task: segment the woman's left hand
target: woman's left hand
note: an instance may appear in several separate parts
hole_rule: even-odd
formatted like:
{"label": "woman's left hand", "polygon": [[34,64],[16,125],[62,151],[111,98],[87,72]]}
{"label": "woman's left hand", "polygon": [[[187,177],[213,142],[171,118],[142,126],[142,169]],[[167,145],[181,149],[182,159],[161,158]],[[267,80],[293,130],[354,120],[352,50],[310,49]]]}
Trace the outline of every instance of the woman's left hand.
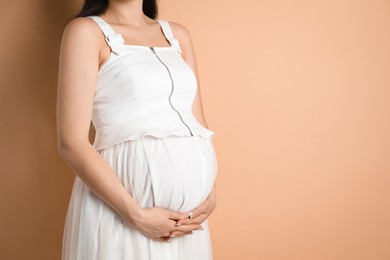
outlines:
{"label": "woman's left hand", "polygon": [[[188,213],[192,212],[191,218],[179,219],[176,224],[177,225],[199,224],[203,223],[210,215],[214,210],[216,206],[216,200],[215,187],[213,190],[207,198],[197,207],[189,211]],[[190,233],[186,233],[179,231],[173,231],[170,233],[170,237],[178,237],[183,236],[188,234]]]}
{"label": "woman's left hand", "polygon": [[[184,211],[184,215],[191,215],[191,218],[188,217],[177,220],[175,225],[182,226],[180,225],[196,224],[200,224],[204,222],[210,215],[214,210],[216,206],[216,189],[215,185],[214,185],[212,190],[207,198],[197,207],[185,213]],[[169,242],[172,238],[176,237],[180,237],[193,234],[193,232],[192,231],[188,232],[178,231],[171,231],[169,235],[169,236],[164,237],[160,237],[161,241]]]}

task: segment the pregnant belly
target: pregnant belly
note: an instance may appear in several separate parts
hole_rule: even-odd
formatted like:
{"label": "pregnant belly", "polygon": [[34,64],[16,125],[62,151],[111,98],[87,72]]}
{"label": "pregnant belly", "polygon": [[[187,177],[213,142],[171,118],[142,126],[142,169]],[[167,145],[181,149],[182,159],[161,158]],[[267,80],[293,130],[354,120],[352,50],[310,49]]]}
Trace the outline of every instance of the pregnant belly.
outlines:
{"label": "pregnant belly", "polygon": [[212,189],[217,175],[217,160],[214,148],[211,139],[205,139],[199,136],[170,136],[163,138],[158,138],[151,136],[146,136],[136,140],[130,140],[100,151],[101,155],[106,159],[126,188],[141,207],[151,207],[156,206],[165,208],[176,211],[187,211],[196,207],[204,200],[205,200]]}

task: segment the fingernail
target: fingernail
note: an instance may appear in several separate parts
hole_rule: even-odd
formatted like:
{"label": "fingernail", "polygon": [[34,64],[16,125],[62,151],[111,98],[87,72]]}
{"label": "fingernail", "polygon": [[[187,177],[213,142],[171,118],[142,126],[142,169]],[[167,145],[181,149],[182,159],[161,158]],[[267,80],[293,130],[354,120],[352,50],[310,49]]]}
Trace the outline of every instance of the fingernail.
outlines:
{"label": "fingernail", "polygon": [[177,236],[175,234],[172,234],[168,236],[171,237],[171,238]]}
{"label": "fingernail", "polygon": [[198,229],[200,230],[204,230],[204,228],[202,226]]}
{"label": "fingernail", "polygon": [[176,223],[175,226],[181,226],[181,224],[180,223]]}

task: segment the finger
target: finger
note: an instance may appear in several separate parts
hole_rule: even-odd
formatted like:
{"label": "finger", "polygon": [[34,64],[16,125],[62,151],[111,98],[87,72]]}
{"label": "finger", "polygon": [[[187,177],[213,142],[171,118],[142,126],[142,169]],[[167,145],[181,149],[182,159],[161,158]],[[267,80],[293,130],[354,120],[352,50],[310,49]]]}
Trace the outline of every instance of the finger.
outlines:
{"label": "finger", "polygon": [[172,216],[171,215],[171,219],[176,220],[176,223],[178,220],[185,219],[191,219],[195,217],[197,213],[193,211],[188,211],[190,212],[174,212]]}
{"label": "finger", "polygon": [[192,219],[193,219],[197,217],[201,214],[203,213],[202,208],[203,207],[198,206],[200,207],[195,208],[188,213],[189,217],[187,218]]}
{"label": "finger", "polygon": [[197,207],[191,210],[192,214],[192,217],[190,218],[195,218],[201,214],[206,213],[207,205],[204,201],[203,203],[202,203]]}
{"label": "finger", "polygon": [[199,217],[188,219],[181,219],[177,221],[176,222],[175,226],[185,225],[194,224],[201,224],[207,219],[208,215],[206,214],[202,214],[198,216]]}
{"label": "finger", "polygon": [[173,238],[169,236],[165,236],[163,237],[156,238],[152,239],[155,241],[162,242],[171,242],[169,241]]}
{"label": "finger", "polygon": [[165,237],[161,237],[159,238],[152,238],[152,240],[159,242],[165,242],[167,238]]}
{"label": "finger", "polygon": [[170,219],[175,220],[185,219],[189,217],[189,212],[182,212],[172,211],[170,215]]}
{"label": "finger", "polygon": [[184,225],[176,226],[175,227],[173,231],[178,231],[187,232],[197,230],[203,230],[203,227],[201,225],[197,224],[192,224],[188,225]]}
{"label": "finger", "polygon": [[192,231],[186,232],[178,231],[175,231],[171,232],[170,238],[171,237],[181,237],[186,235],[190,235],[194,233]]}

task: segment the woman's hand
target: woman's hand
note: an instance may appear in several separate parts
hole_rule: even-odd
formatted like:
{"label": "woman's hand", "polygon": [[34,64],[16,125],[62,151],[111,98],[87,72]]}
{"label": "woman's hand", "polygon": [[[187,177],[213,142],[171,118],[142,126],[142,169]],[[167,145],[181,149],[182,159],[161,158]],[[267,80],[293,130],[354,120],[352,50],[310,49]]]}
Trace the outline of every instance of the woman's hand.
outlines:
{"label": "woman's hand", "polygon": [[[182,227],[185,226],[191,226],[195,224],[198,225],[202,224],[210,215],[214,210],[216,206],[216,200],[214,196],[209,196],[206,200],[202,202],[199,206],[190,211],[191,212],[192,212],[191,218],[183,218],[179,219],[176,223],[176,226]],[[188,234],[192,234],[192,232],[188,232],[186,233],[179,231],[173,231],[170,233],[170,237],[178,237],[183,236]]]}
{"label": "woman's hand", "polygon": [[181,234],[190,234],[194,230],[198,230],[202,228],[200,224],[195,223],[186,225],[178,226],[175,225],[179,220],[188,218],[189,217],[188,213],[177,212],[166,209],[159,207],[153,207],[149,208],[140,208],[137,215],[133,216],[130,222],[132,226],[133,226],[140,231],[146,236],[156,241],[170,241],[170,232],[177,232]]}
{"label": "woman's hand", "polygon": [[[215,183],[211,191],[206,199],[197,207],[186,213],[184,214],[190,214],[192,218],[183,218],[179,219],[176,223],[176,226],[183,226],[197,224],[202,224],[210,215],[214,210],[215,209],[217,200],[216,195],[216,186]],[[186,233],[178,231],[172,231],[169,236],[169,240],[172,237],[180,237],[188,234],[192,234],[192,232],[186,232]]]}

